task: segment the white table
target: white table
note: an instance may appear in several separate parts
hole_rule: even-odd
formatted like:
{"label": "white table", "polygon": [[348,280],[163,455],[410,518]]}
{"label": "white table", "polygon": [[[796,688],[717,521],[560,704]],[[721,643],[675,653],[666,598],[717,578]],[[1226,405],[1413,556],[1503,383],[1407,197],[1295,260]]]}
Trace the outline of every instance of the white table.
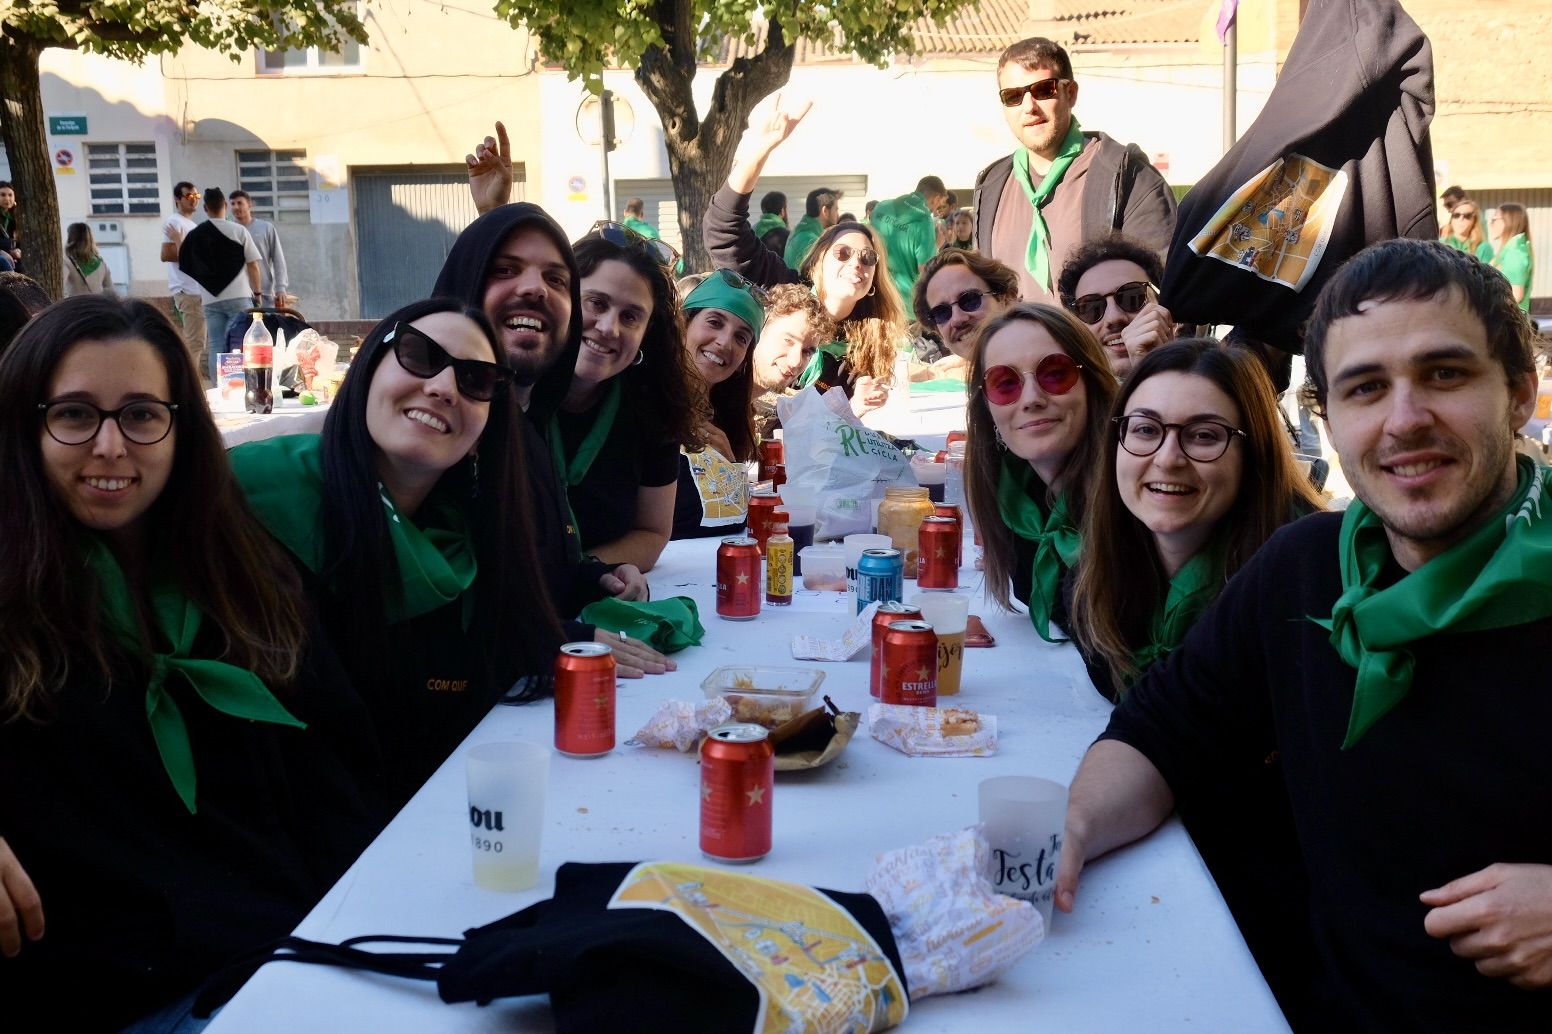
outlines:
{"label": "white table", "polygon": [[206,395],[217,427],[227,449],[246,443],[283,435],[320,433],[329,408],[327,404],[303,406],[296,398],[277,398],[274,410],[269,414],[253,414],[230,408],[230,404],[221,398],[217,389],[208,389]]}
{"label": "white table", "polygon": [[[699,860],[697,773],[694,755],[622,746],[662,698],[702,698],[698,682],[718,664],[754,662],[796,664],[786,645],[793,633],[833,630],[842,619],[844,593],[800,593],[792,608],[767,608],[757,621],[734,623],[716,618],[712,585],[714,539],[672,543],[650,578],[655,597],[682,594],[695,598],[708,631],[703,645],[676,654],[678,672],[619,684],[619,748],[600,760],[553,757],[539,887],[525,893],[496,893],[472,884],[462,748],[443,765],[298,928],[298,936],[327,941],[383,933],[455,936],[551,896],[555,868],[564,861]],[[1151,837],[1089,866],[1073,916],[1057,914],[1051,935],[998,982],[972,994],[932,998],[913,1004],[906,1029],[924,1031],[1112,1032],[1282,1032],[1288,1029],[1204,866],[1177,820]],[[1073,648],[1041,642],[1026,619],[979,600],[973,606],[999,641],[994,649],[966,651],[963,703],[1000,718],[1000,752],[987,760],[906,758],[860,732],[839,760],[822,770],[777,775],[773,853],[744,872],[845,890],[860,890],[872,855],[975,822],[977,782],[988,776],[1020,772],[1068,782],[1081,755],[1106,722],[1109,707],[1092,689]],[[432,985],[311,965],[271,963],[243,988],[210,1028],[212,1033],[553,1031],[546,999],[503,1000],[487,1007],[442,1004]],[[553,708],[550,702],[495,708],[465,744],[517,737],[551,743]],[[866,657],[822,666],[828,674],[822,690],[844,709],[867,711]]]}

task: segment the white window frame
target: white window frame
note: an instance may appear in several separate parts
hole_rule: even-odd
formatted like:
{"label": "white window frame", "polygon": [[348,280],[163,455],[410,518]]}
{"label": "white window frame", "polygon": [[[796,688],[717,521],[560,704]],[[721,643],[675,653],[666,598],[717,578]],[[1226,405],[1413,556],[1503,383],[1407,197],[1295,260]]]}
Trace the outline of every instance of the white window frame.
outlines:
{"label": "white window frame", "polygon": [[[155,143],[146,141],[106,142],[106,141],[85,142],[83,148],[87,174],[88,210],[91,218],[108,217],[157,216],[163,213],[164,199],[159,170],[159,159]],[[111,186],[117,186],[117,197],[109,199],[99,198],[96,193]],[[95,159],[116,158],[115,167],[94,166]],[[116,184],[99,181],[99,177],[114,175],[118,176]],[[149,158],[150,165],[141,164],[132,168],[130,162],[132,157],[142,162]]]}
{"label": "white window frame", "polygon": [[[235,152],[238,187],[248,192],[252,199],[253,215],[275,223],[310,223],[310,201],[311,177],[305,166],[307,155],[306,149],[279,149],[243,148]],[[300,178],[294,172],[299,166],[301,171]],[[291,175],[280,175],[287,170]]]}
{"label": "white window frame", "polygon": [[[366,46],[347,39],[341,46],[346,47],[356,46],[356,58],[354,63],[329,65],[323,63],[325,55],[335,53],[316,46],[305,48],[276,51],[258,48],[255,55],[257,75],[266,76],[355,75],[365,72]],[[300,65],[286,66],[280,63],[286,54],[301,54],[304,63]],[[361,6],[358,0],[353,5],[358,19],[361,14]],[[270,62],[278,58],[273,68]]]}

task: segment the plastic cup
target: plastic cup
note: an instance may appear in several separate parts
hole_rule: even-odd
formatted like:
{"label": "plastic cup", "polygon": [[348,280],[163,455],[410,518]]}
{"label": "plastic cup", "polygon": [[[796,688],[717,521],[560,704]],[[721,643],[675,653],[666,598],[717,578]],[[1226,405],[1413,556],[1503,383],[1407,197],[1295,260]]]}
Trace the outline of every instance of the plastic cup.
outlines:
{"label": "plastic cup", "polygon": [[498,892],[529,889],[538,883],[540,846],[551,751],[539,744],[517,741],[501,741],[476,744],[466,752],[470,831],[475,884]]}
{"label": "plastic cup", "polygon": [[848,614],[856,614],[856,596],[858,585],[857,565],[864,550],[892,548],[892,539],[886,535],[855,533],[844,537],[843,544],[845,559],[848,596]]}
{"label": "plastic cup", "polygon": [[931,624],[938,638],[939,661],[938,682],[938,696],[957,695],[961,688],[965,637],[969,608],[969,597],[951,593],[931,592],[914,595],[909,602],[920,609],[924,620]]}
{"label": "plastic cup", "polygon": [[990,850],[987,876],[996,892],[1032,902],[1039,911],[1048,931],[1051,923],[1056,872],[1063,838],[1068,788],[1051,780],[1024,776],[1002,776],[983,780],[979,785],[979,818]]}

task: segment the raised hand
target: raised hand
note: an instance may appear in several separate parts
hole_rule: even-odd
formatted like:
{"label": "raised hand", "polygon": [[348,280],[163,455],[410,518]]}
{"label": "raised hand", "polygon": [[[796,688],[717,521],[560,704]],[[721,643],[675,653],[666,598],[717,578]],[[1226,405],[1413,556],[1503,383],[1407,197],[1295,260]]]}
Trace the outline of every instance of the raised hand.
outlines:
{"label": "raised hand", "polygon": [[513,180],[511,150],[507,132],[502,122],[497,121],[495,125],[496,137],[487,136],[475,149],[473,154],[466,155],[470,188],[477,209],[481,214],[510,202]]}

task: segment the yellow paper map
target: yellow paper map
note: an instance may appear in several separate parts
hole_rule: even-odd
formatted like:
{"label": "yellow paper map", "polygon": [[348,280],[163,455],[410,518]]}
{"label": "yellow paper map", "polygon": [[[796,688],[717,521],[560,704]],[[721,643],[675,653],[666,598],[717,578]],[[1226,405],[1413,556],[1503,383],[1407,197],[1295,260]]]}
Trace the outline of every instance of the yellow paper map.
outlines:
{"label": "yellow paper map", "polygon": [[1347,186],[1347,174],[1295,153],[1274,162],[1233,194],[1189,243],[1194,253],[1242,268],[1262,278],[1298,290],[1306,284],[1320,262]]}
{"label": "yellow paper map", "polygon": [[878,943],[850,914],[820,892],[808,887],[689,864],[660,862],[639,864],[627,875],[609,903],[608,908],[650,908],[673,912],[695,929],[757,987],[760,1003],[753,1034],[861,1034],[888,1029],[904,1021],[909,1008],[904,986]]}
{"label": "yellow paper map", "polygon": [[709,446],[697,454],[681,450],[681,454],[685,456],[702,505],[703,517],[701,524],[706,527],[743,524],[748,506],[748,479],[746,465],[729,461]]}

